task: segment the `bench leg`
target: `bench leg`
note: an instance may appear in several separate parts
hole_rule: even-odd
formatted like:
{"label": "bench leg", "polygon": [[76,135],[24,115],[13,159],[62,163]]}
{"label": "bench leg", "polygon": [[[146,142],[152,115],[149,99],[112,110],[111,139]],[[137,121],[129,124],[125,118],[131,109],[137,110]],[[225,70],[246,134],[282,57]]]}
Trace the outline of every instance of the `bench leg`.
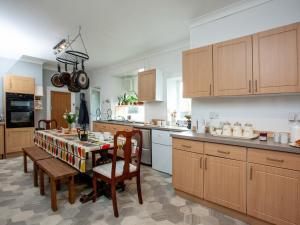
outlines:
{"label": "bench leg", "polygon": [[23,163],[24,169],[24,173],[27,173],[27,157],[25,152],[23,152]]}
{"label": "bench leg", "polygon": [[56,183],[55,179],[51,178],[50,182],[51,184],[51,207],[53,211],[57,211],[57,203],[56,188]]}
{"label": "bench leg", "polygon": [[75,200],[75,195],[74,180],[74,176],[71,176],[69,179],[68,187],[69,191],[69,200],[70,204],[74,204]]}
{"label": "bench leg", "polygon": [[37,187],[38,185],[38,167],[36,163],[34,161],[33,165],[34,163],[33,168],[34,166],[33,170],[34,168],[33,174],[34,182],[34,186]]}
{"label": "bench leg", "polygon": [[42,169],[39,169],[39,177],[40,183],[39,181],[40,185],[40,193],[41,195],[45,195],[44,186],[44,174]]}

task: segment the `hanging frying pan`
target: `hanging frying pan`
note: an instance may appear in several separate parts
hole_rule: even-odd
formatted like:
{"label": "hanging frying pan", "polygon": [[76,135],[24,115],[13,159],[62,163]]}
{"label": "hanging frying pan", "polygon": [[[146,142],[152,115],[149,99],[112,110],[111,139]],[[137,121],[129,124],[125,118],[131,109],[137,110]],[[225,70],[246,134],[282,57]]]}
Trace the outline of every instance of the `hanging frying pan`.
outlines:
{"label": "hanging frying pan", "polygon": [[78,71],[77,72],[76,79],[76,83],[80,88],[84,90],[89,88],[89,79],[85,71],[84,70],[84,60],[82,60],[81,66],[82,64],[82,69]]}
{"label": "hanging frying pan", "polygon": [[58,87],[59,87],[59,88],[64,86],[65,85],[61,83],[60,78],[61,69],[60,71],[60,66],[58,63],[58,72],[54,73],[51,78],[51,82],[53,86]]}
{"label": "hanging frying pan", "polygon": [[59,78],[60,78],[61,83],[65,85],[69,85],[71,81],[71,75],[68,71],[67,67],[67,63],[65,63],[65,71],[61,73]]}
{"label": "hanging frying pan", "polygon": [[77,64],[76,63],[73,67],[73,71],[71,75],[70,82],[70,84],[68,86],[68,90],[71,92],[80,92],[81,88],[77,85],[76,80],[77,70],[76,72],[77,68]]}

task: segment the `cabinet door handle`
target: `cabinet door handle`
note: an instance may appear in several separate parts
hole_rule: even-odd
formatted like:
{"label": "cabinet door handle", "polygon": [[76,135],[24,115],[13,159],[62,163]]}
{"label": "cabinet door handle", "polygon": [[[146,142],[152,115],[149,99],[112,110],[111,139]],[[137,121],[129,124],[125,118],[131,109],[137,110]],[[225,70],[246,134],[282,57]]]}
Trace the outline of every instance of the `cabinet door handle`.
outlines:
{"label": "cabinet door handle", "polygon": [[249,93],[251,93],[251,80],[249,80]]}
{"label": "cabinet door handle", "polygon": [[283,159],[279,159],[271,158],[267,157],[266,159],[270,161],[283,163],[285,161]]}
{"label": "cabinet door handle", "polygon": [[251,181],[253,177],[253,168],[254,167],[250,166],[250,174],[249,177]]}
{"label": "cabinet door handle", "polygon": [[200,157],[200,169],[202,169],[202,157]]}
{"label": "cabinet door handle", "polygon": [[191,146],[190,145],[186,145],[182,144],[182,147],[187,148],[191,148]]}
{"label": "cabinet door handle", "polygon": [[207,170],[207,158],[205,158],[204,163],[205,170]]}
{"label": "cabinet door handle", "polygon": [[255,92],[257,92],[258,91],[257,80],[255,80]]}
{"label": "cabinet door handle", "polygon": [[225,154],[230,154],[230,152],[229,151],[225,151],[217,150],[218,153]]}

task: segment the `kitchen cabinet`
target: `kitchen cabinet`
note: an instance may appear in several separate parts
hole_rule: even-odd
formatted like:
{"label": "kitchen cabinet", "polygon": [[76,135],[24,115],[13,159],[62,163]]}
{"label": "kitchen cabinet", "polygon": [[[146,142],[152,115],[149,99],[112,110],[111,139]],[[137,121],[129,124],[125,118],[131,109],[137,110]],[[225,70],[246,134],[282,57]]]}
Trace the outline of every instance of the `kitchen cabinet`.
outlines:
{"label": "kitchen cabinet", "polygon": [[118,131],[132,131],[133,129],[133,127],[124,125],[113,124],[105,123],[94,122],[93,125],[93,131],[98,132],[109,132],[113,134],[114,134]]}
{"label": "kitchen cabinet", "polygon": [[34,145],[34,132],[35,128],[7,128],[5,132],[6,134],[6,153],[10,153],[21,152],[23,147],[28,147]]}
{"label": "kitchen cabinet", "polygon": [[244,37],[219,43],[213,45],[213,54],[214,76],[214,96],[239,95],[247,95],[252,93],[252,38],[253,37],[249,36]]}
{"label": "kitchen cabinet", "polygon": [[188,98],[196,97],[209,96],[213,95],[213,64],[212,45],[208,46],[189,50],[183,52],[182,58],[183,68],[183,97]]}
{"label": "kitchen cabinet", "polygon": [[203,196],[203,154],[199,154],[191,152],[181,150],[173,148],[173,180],[172,180],[174,188],[195,196],[202,198]]}
{"label": "kitchen cabinet", "polygon": [[159,70],[155,69],[151,69],[153,70],[149,70],[138,73],[138,97],[139,101],[148,102],[159,101],[163,101],[163,79],[162,74]]}
{"label": "kitchen cabinet", "polygon": [[300,23],[298,23],[258,33],[253,36],[253,59],[254,93],[257,94],[280,93],[300,92]]}
{"label": "kitchen cabinet", "polygon": [[246,162],[240,161],[211,156],[205,156],[204,163],[204,199],[227,207],[241,212],[246,212]]}
{"label": "kitchen cabinet", "polygon": [[35,80],[34,78],[18,76],[13,76],[9,75],[4,77],[4,91],[6,92],[15,93],[34,94],[35,92]]}
{"label": "kitchen cabinet", "polygon": [[247,213],[252,216],[259,218],[278,225],[300,225],[300,172],[292,170],[257,164],[252,163],[248,163],[247,202]]}
{"label": "kitchen cabinet", "polygon": [[5,152],[5,125],[0,124],[0,154],[2,158],[4,158]]}

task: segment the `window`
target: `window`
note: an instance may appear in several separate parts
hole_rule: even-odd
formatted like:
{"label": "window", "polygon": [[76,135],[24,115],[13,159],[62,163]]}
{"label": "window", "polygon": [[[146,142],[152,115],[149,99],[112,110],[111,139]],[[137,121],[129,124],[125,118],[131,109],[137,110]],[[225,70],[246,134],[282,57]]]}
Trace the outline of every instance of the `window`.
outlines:
{"label": "window", "polygon": [[132,121],[139,122],[144,122],[145,115],[144,110],[144,105],[119,105],[114,108],[116,109],[115,111],[116,119],[120,119],[120,117],[124,117],[127,121],[128,117],[129,116],[130,116]]}
{"label": "window", "polygon": [[167,78],[167,104],[168,120],[171,121],[171,114],[176,111],[176,119],[179,120],[185,120],[184,116],[186,115],[190,115],[191,113],[191,99],[183,98],[183,85],[181,77]]}

